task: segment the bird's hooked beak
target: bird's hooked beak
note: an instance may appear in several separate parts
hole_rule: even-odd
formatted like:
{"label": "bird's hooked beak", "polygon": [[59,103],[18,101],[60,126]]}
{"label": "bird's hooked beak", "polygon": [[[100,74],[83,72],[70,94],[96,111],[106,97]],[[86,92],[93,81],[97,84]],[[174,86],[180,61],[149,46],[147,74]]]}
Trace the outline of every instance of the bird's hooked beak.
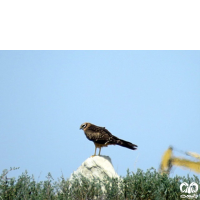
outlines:
{"label": "bird's hooked beak", "polygon": [[83,123],[82,125],[81,123],[80,129],[84,130],[86,128],[87,124],[88,123]]}
{"label": "bird's hooked beak", "polygon": [[81,124],[80,129],[81,130],[82,129],[83,131],[83,124]]}

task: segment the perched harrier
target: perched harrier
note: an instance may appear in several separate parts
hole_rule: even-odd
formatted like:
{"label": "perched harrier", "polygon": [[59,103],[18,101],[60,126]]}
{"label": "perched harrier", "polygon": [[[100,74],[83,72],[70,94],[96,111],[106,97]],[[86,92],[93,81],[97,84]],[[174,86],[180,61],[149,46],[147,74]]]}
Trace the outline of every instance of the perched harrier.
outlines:
{"label": "perched harrier", "polygon": [[90,123],[85,123],[81,124],[80,129],[82,129],[84,132],[86,136],[89,140],[94,142],[95,146],[95,152],[93,156],[96,156],[96,149],[99,148],[99,154],[100,156],[101,149],[102,147],[106,147],[109,145],[120,145],[120,146],[128,148],[132,150],[136,150],[137,149],[137,145],[131,143],[127,141],[120,139],[113,135],[104,127],[100,127]]}

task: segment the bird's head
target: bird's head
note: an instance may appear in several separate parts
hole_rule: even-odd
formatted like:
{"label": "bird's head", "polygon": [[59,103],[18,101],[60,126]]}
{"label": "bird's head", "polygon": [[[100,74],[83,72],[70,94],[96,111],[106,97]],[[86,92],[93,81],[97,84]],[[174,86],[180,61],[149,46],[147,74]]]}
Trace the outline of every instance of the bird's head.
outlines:
{"label": "bird's head", "polygon": [[84,122],[86,123],[81,124],[80,129],[85,130],[85,129],[88,125],[90,123]]}

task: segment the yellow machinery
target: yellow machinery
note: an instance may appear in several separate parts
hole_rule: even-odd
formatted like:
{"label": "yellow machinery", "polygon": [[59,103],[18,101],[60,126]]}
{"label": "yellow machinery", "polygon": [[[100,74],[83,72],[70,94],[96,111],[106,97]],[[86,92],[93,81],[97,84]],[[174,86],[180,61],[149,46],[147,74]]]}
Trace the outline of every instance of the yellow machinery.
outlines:
{"label": "yellow machinery", "polygon": [[194,161],[182,158],[176,157],[174,157],[172,152],[173,150],[172,146],[171,148],[170,146],[167,151],[164,154],[162,158],[162,163],[161,161],[160,169],[161,173],[165,173],[169,174],[172,167],[172,166],[176,166],[183,167],[187,168],[197,173],[200,173],[200,155],[196,153],[190,152],[184,152],[185,154],[190,156],[198,160],[199,161]]}

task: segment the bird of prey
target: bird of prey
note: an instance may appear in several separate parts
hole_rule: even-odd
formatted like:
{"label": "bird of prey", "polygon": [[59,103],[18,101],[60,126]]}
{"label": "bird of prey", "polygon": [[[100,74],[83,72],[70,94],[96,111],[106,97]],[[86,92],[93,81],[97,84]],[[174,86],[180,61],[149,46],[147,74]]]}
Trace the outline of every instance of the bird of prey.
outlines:
{"label": "bird of prey", "polygon": [[81,123],[80,130],[81,128],[84,132],[86,136],[89,140],[94,142],[95,146],[95,152],[93,156],[96,156],[96,149],[99,148],[99,153],[98,155],[100,156],[101,149],[102,147],[106,147],[109,145],[117,145],[128,148],[132,150],[136,150],[138,146],[127,141],[120,139],[113,135],[104,127],[97,126],[93,124],[86,122],[82,124]]}

